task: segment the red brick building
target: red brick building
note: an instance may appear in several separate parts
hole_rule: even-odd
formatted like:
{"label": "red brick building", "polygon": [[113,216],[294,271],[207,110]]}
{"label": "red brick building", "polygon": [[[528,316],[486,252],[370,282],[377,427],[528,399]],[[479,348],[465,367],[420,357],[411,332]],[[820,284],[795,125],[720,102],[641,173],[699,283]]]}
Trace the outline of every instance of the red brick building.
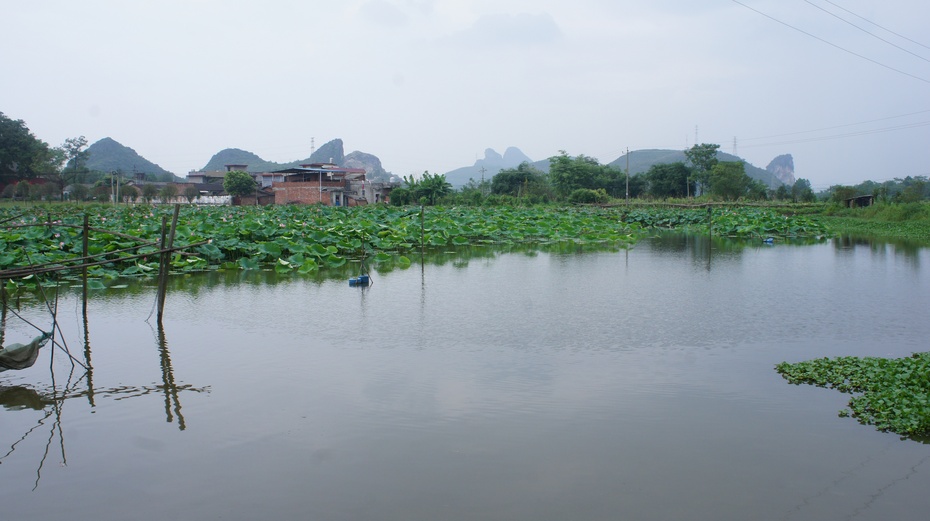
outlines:
{"label": "red brick building", "polygon": [[297,167],[270,172],[274,179],[271,184],[275,204],[322,204],[330,206],[357,206],[386,200],[384,194],[374,188],[366,178],[366,171],[362,169],[340,167],[333,164],[308,164]]}

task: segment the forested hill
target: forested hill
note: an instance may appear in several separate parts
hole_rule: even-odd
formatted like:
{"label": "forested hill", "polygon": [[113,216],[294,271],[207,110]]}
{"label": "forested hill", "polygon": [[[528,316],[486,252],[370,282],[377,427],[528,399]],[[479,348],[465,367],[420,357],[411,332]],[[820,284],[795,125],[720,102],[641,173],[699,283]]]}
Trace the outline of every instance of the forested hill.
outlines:
{"label": "forested hill", "polygon": [[331,162],[341,166],[345,159],[343,141],[339,139],[334,139],[323,145],[306,158],[284,163],[279,163],[265,160],[251,152],[235,148],[229,148],[216,153],[201,171],[224,171],[227,164],[246,165],[246,170],[250,172],[266,172],[299,166],[300,164],[319,163],[327,163]]}
{"label": "forested hill", "polygon": [[365,169],[368,180],[377,181],[390,181],[393,176],[383,168],[380,159],[373,155],[358,151],[345,154],[342,139],[335,139],[328,142],[315,151],[307,158],[284,163],[278,163],[264,160],[259,156],[251,152],[239,149],[225,149],[214,155],[202,171],[222,171],[226,169],[226,165],[245,165],[245,169],[250,172],[266,172],[295,167],[302,164],[315,163],[331,163],[345,167]]}
{"label": "forested hill", "polygon": [[119,172],[126,176],[130,176],[139,173],[143,173],[154,179],[169,181],[173,181],[174,177],[172,173],[149,161],[140,155],[134,150],[119,143],[111,138],[106,137],[94,143],[87,148],[88,158],[85,164],[87,169],[104,173]]}
{"label": "forested hill", "polygon": [[[682,150],[655,149],[634,150],[629,153],[629,169],[631,175],[647,172],[652,165],[680,162],[686,163],[687,159]],[[752,178],[761,181],[771,188],[775,188],[783,184],[773,173],[753,165],[736,156],[718,150],[716,156],[718,161],[727,162],[744,162],[746,174]],[[627,166],[627,156],[625,154],[608,164],[623,171]]]}

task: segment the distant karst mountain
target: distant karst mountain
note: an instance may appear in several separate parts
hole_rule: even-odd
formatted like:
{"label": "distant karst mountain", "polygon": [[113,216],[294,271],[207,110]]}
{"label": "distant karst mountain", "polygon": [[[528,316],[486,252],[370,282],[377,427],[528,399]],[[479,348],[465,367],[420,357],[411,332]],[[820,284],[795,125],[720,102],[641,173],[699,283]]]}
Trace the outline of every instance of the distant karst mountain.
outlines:
{"label": "distant karst mountain", "polygon": [[[665,164],[679,162],[688,162],[682,150],[653,149],[629,151],[629,167],[631,176],[637,174],[647,172],[654,164]],[[774,173],[755,166],[736,156],[718,150],[716,156],[719,161],[732,162],[739,161],[744,163],[746,174],[750,177],[763,183],[770,188],[775,188],[785,182]],[[617,159],[609,163],[609,165],[622,170],[626,170],[627,158],[625,153]]]}
{"label": "distant karst mountain", "polygon": [[119,172],[126,176],[143,173],[150,179],[167,181],[176,179],[174,175],[141,156],[134,150],[121,144],[109,137],[106,137],[94,143],[87,148],[88,158],[85,164],[87,169],[106,173],[113,172]]}
{"label": "distant karst mountain", "polygon": [[201,171],[222,171],[226,169],[226,165],[246,165],[246,170],[250,172],[266,172],[296,167],[302,164],[319,163],[332,163],[343,167],[362,168],[366,170],[366,175],[369,180],[387,182],[393,177],[391,173],[384,170],[379,158],[371,154],[355,151],[347,155],[344,152],[344,147],[342,139],[334,139],[324,144],[307,158],[285,163],[278,163],[265,160],[251,152],[235,148],[225,149],[215,154]]}
{"label": "distant karst mountain", "polygon": [[[492,149],[486,149],[484,159],[477,160],[474,165],[455,169],[445,174],[447,181],[456,188],[464,186],[472,179],[479,181],[483,178],[489,182],[501,169],[515,168],[526,161],[544,173],[549,171],[549,158],[535,162],[516,148],[510,147],[502,156]],[[773,161],[768,170],[764,170],[749,163],[738,157],[718,150],[717,157],[719,161],[744,161],[747,175],[764,183],[773,189],[783,183],[794,185],[793,169],[793,162],[790,155],[780,156]],[[679,150],[651,149],[630,151],[629,166],[631,175],[646,173],[653,165],[687,161],[683,151]],[[607,165],[624,171],[627,166],[627,156],[624,154]],[[774,171],[772,164],[779,165]]]}
{"label": "distant karst mountain", "polygon": [[794,166],[792,154],[784,154],[773,159],[766,168],[766,170],[774,175],[783,183],[789,186],[793,186],[795,184],[796,180],[794,173]]}
{"label": "distant karst mountain", "polygon": [[[516,147],[508,147],[503,156],[491,148],[485,149],[485,158],[476,160],[475,165],[459,168],[445,173],[446,180],[455,188],[459,188],[465,185],[472,179],[479,182],[483,179],[488,181],[502,169],[514,168],[525,162],[532,163],[532,160]],[[548,161],[546,161],[546,172],[548,169]]]}

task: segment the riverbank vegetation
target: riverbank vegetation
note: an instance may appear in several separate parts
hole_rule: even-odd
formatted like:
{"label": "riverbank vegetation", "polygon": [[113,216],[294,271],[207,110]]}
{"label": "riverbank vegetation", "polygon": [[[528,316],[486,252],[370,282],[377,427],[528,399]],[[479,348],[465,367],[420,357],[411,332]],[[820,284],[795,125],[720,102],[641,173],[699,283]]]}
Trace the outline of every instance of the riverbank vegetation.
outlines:
{"label": "riverbank vegetation", "polygon": [[873,237],[910,239],[930,243],[930,201],[900,203],[880,202],[872,206],[857,208],[848,208],[837,205],[830,205],[823,209],[820,218],[825,225],[839,233]]}

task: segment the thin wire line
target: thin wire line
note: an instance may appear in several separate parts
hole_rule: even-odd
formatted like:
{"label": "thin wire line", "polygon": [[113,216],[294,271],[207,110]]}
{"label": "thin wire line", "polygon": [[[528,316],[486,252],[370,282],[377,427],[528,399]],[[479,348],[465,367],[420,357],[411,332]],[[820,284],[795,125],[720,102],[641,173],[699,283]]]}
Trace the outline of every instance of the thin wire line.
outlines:
{"label": "thin wire line", "polygon": [[871,123],[893,119],[896,119],[930,112],[930,109],[910,113],[874,119],[860,122],[840,125],[811,130],[765,136],[750,138],[740,138],[740,142],[781,137],[818,132],[861,125]]}
{"label": "thin wire line", "polygon": [[872,59],[840,46],[822,38],[773,17],[765,13],[747,5],[737,0],[732,0],[733,2],[757,13],[778,23],[790,28],[852,55],[887,69],[918,80],[922,82],[930,84],[930,80],[917,76],[895,68]]}
{"label": "thin wire line", "polygon": [[925,48],[930,49],[930,47],[907,37],[866,18],[851,11],[829,0],[824,0],[828,3],[842,10],[890,33],[903,39],[920,46]]}
{"label": "thin wire line", "polygon": [[930,59],[926,58],[900,46],[881,37],[841,17],[834,13],[829,11],[822,7],[815,4],[809,0],[803,0],[808,4],[822,11],[867,34],[879,40],[929,63]]}
{"label": "thin wire line", "polygon": [[793,140],[745,145],[741,145],[742,148],[749,148],[778,145],[795,144],[821,141],[874,134],[897,130],[901,130],[926,126],[930,125],[930,121],[885,128],[846,133],[827,136],[815,137]]}

